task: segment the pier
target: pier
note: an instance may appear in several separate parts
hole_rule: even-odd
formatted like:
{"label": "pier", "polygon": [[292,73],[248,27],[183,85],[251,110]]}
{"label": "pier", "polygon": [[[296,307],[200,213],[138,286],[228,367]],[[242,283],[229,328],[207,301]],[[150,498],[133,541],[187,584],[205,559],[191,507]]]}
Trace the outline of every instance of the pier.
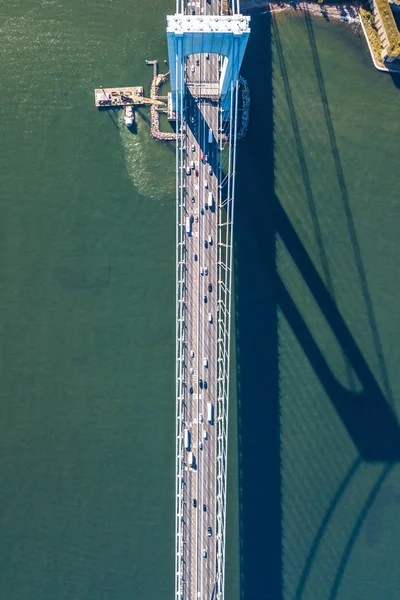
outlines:
{"label": "pier", "polygon": [[133,87],[102,88],[95,89],[95,106],[99,108],[104,107],[123,107],[129,105],[140,105],[145,104],[144,92],[143,87],[139,86]]}

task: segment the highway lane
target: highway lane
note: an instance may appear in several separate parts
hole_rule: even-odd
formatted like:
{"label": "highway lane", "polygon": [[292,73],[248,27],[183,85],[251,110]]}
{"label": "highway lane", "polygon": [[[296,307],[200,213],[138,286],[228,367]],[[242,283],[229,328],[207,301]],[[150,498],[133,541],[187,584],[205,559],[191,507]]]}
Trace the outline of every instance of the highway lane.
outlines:
{"label": "highway lane", "polygon": [[[186,235],[185,356],[186,405],[183,412],[184,424],[191,434],[191,447],[196,463],[196,469],[189,469],[187,449],[183,491],[184,501],[184,600],[210,600],[214,589],[216,574],[215,533],[216,529],[216,426],[207,422],[207,403],[211,402],[214,408],[214,422],[217,408],[217,298],[218,182],[215,172],[217,155],[215,135],[218,131],[218,101],[200,97],[199,86],[204,89],[210,84],[219,84],[219,56],[213,55],[207,56],[203,54],[186,57],[186,81],[188,85],[185,103],[186,136],[184,141],[185,153],[184,165],[185,203],[185,215],[190,221],[190,235]],[[216,0],[187,3],[186,14],[219,14],[221,4]],[[208,140],[210,128],[214,133],[211,145]],[[207,532],[209,526],[213,532],[210,537]],[[209,193],[213,200],[210,207]],[[211,313],[213,322],[208,322]],[[205,431],[208,439],[203,438]]]}

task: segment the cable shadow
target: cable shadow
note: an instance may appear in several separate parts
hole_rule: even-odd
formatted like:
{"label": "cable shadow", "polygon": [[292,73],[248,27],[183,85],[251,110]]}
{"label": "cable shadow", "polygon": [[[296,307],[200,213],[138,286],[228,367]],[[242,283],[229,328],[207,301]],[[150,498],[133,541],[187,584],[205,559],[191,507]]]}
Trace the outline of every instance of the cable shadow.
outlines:
{"label": "cable shadow", "polygon": [[366,310],[367,317],[373,341],[385,392],[387,398],[393,405],[393,396],[382,348],[380,337],[366,275],[351,208],[347,189],[334,129],[320,61],[311,17],[307,8],[304,13],[316,75],[324,113],[330,144],[335,166],[344,212],[345,214],[357,269],[359,277]]}
{"label": "cable shadow", "polygon": [[[292,92],[288,74],[278,26],[273,18],[272,23],[276,51],[284,85],[285,93],[288,105],[291,123],[295,139],[295,143],[301,170],[308,206],[313,224],[313,228],[317,246],[321,260],[322,269],[327,287],[331,296],[335,301],[334,285],[329,266],[328,258],[323,240],[323,236],[313,191],[308,167],[306,159]],[[346,360],[346,369],[348,382],[350,388],[355,389],[355,382],[354,375]]]}
{"label": "cable shadow", "polygon": [[308,554],[306,560],[295,595],[295,600],[302,600],[304,589],[315,557],[318,551],[320,544],[323,539],[326,529],[335,510],[339,504],[353,477],[357,471],[362,461],[359,456],[350,467],[337,490],[322,520],[315,536]]}
{"label": "cable shadow", "polygon": [[394,464],[387,464],[384,468],[376,483],[371,490],[354,527],[351,535],[348,540],[335,577],[328,600],[335,600],[348,562],[355,543],[364,522],[377,497],[382,486],[393,468]]}

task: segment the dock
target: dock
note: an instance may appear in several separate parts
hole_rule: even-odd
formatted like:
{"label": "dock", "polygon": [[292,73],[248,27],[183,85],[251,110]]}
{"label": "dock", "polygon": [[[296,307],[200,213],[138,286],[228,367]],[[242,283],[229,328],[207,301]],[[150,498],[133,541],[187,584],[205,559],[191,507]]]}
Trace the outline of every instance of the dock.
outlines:
{"label": "dock", "polygon": [[137,86],[133,87],[103,88],[95,89],[95,107],[123,107],[129,105],[140,105],[145,103],[144,96],[144,91],[142,86]]}

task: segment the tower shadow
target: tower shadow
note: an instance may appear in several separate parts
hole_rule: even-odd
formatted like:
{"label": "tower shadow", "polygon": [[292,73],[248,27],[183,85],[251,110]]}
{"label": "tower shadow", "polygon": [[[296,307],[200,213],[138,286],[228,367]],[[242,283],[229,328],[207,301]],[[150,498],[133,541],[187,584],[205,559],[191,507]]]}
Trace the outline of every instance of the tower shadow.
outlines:
{"label": "tower shadow", "polygon": [[236,309],[238,411],[241,599],[246,600],[279,600],[282,596],[282,546],[280,450],[276,273],[276,204],[274,200],[274,170],[272,92],[271,25],[269,16],[252,17],[252,30],[241,71],[248,81],[250,90],[257,90],[252,97],[251,115],[257,115],[257,121],[250,119],[248,134],[238,147],[236,181],[235,223],[234,238]]}

